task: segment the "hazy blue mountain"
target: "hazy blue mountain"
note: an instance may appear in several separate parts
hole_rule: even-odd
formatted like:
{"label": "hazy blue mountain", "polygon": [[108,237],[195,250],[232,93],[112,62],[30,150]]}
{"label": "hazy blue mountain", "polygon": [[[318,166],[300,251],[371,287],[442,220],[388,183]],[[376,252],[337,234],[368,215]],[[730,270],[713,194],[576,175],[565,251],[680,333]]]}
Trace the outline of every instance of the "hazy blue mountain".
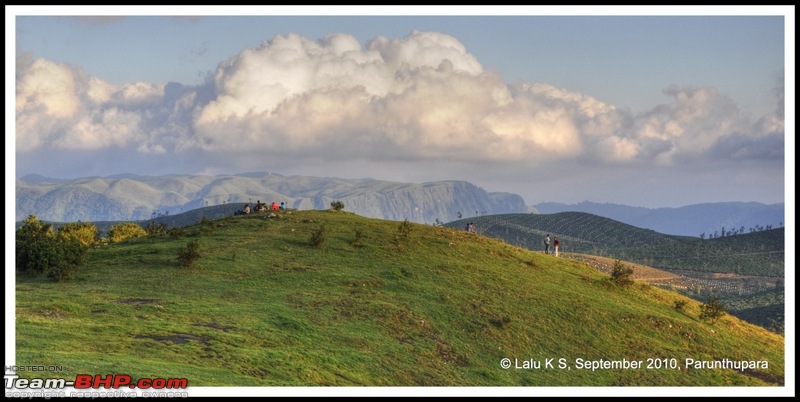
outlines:
{"label": "hazy blue mountain", "polygon": [[675,208],[648,208],[606,203],[597,203],[587,201],[576,204],[551,203],[541,203],[533,206],[539,213],[548,214],[573,211],[590,213],[612,219],[635,226],[654,230],[661,233],[677,235],[696,236],[704,234],[706,238],[715,234],[719,235],[723,229],[727,232],[735,230],[739,233],[748,233],[752,230],[782,227],[785,218],[784,203],[773,204],[769,205],[755,202],[732,202],[696,204]]}
{"label": "hazy blue mountain", "polygon": [[417,184],[392,182],[372,179],[345,179],[302,176],[286,176],[262,172],[250,172],[239,175],[181,175],[147,176],[123,174],[106,177],[90,177],[71,180],[51,179],[36,175],[26,176],[16,181],[16,220],[22,220],[31,214],[48,221],[98,221],[143,220],[156,216],[180,213],[201,207],[231,203],[284,202],[292,209],[328,209],[332,201],[343,201],[346,210],[367,217],[425,223],[445,222],[471,216],[507,213],[525,213],[531,210],[519,195],[508,193],[490,193],[466,181],[442,181]]}

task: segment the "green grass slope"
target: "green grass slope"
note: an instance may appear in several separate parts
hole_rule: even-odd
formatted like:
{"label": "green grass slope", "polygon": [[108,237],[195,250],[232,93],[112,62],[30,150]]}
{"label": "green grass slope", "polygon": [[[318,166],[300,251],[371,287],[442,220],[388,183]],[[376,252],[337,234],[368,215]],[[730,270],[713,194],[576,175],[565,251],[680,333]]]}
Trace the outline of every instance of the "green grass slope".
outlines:
{"label": "green grass slope", "polygon": [[[187,227],[187,238],[141,238],[90,251],[89,260],[75,281],[60,284],[36,278],[16,278],[16,365],[62,365],[66,371],[49,375],[128,374],[137,377],[189,378],[189,386],[404,386],[782,386],[784,382],[784,337],[727,315],[713,325],[698,320],[699,303],[680,295],[643,284],[621,289],[610,282],[608,276],[581,262],[551,257],[461,230],[413,224],[405,237],[400,222],[370,219],[343,212],[305,210],[270,219],[263,215],[236,216]],[[767,369],[686,368],[685,360],[767,362]],[[181,268],[175,259],[179,250],[197,239],[202,255],[195,269]],[[642,367],[590,370],[581,361],[624,361],[642,361]],[[309,238],[324,226],[324,246],[312,247]],[[676,311],[674,302],[686,301],[685,311]],[[504,358],[513,360],[509,369],[500,366]]]}

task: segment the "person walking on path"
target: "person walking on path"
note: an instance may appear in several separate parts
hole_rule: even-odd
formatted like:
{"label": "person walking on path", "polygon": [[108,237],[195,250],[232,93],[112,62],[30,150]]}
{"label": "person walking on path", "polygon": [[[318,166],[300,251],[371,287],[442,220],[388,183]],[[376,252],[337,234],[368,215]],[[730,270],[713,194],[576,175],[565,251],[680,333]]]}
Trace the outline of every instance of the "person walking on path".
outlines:
{"label": "person walking on path", "polygon": [[550,236],[551,235],[547,234],[544,241],[545,247],[545,254],[549,254]]}
{"label": "person walking on path", "polygon": [[555,257],[558,257],[559,255],[559,241],[556,235],[553,240],[554,252]]}

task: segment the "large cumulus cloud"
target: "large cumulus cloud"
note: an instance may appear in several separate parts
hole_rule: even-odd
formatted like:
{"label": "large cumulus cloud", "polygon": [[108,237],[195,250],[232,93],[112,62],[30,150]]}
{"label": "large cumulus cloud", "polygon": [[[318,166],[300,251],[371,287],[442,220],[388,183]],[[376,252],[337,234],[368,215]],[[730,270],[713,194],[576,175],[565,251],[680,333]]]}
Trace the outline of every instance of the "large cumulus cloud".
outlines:
{"label": "large cumulus cloud", "polygon": [[752,121],[741,113],[736,104],[712,87],[671,86],[663,91],[670,101],[637,116],[586,95],[542,83],[506,84],[498,73],[488,70],[455,38],[437,32],[414,32],[402,39],[375,38],[362,46],[354,37],[339,33],[316,41],[293,34],[274,37],[257,48],[247,49],[220,63],[203,86],[191,87],[175,83],[131,83],[117,86],[85,74],[79,67],[26,57],[18,57],[16,94],[17,148],[22,153],[39,149],[74,150],[124,149],[143,155],[201,152],[206,155],[252,155],[332,159],[447,161],[520,163],[528,166],[568,159],[587,164],[655,164],[667,166],[706,159],[783,159],[783,111]]}

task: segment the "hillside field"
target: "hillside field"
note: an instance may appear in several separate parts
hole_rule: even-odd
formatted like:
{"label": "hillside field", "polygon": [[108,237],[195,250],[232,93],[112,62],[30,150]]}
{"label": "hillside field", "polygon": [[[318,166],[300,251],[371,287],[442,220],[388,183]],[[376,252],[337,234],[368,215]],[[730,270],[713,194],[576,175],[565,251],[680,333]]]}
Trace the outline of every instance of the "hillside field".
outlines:
{"label": "hillside field", "polygon": [[[16,365],[63,365],[67,378],[79,374],[128,374],[136,378],[189,378],[189,386],[665,386],[780,387],[785,384],[784,337],[726,314],[715,325],[699,320],[700,303],[679,294],[640,283],[625,288],[614,284],[606,274],[581,261],[557,258],[458,229],[367,218],[340,211],[291,211],[273,216],[258,214],[209,220],[187,227],[183,238],[164,236],[133,239],[90,250],[89,259],[75,280],[60,283],[41,278],[16,277]],[[201,255],[196,268],[181,268],[175,257],[191,240],[199,243]],[[762,366],[754,369],[709,368],[687,363],[687,359],[704,364],[746,363]],[[637,364],[641,367],[589,369],[589,364]],[[318,248],[312,245],[313,234],[324,239]],[[681,312],[676,302],[686,303]]]}

